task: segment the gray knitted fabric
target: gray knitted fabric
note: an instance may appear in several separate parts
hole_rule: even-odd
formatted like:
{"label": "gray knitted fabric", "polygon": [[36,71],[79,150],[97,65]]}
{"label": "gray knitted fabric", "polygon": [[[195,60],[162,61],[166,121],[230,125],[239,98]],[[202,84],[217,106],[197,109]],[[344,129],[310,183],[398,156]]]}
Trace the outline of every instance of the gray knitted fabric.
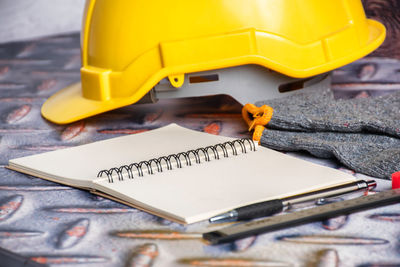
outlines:
{"label": "gray knitted fabric", "polygon": [[268,129],[264,130],[261,140],[261,145],[283,151],[296,151],[305,150],[318,157],[335,157],[346,166],[358,172],[381,178],[390,178],[392,173],[400,170],[400,91],[392,94],[374,98],[365,98],[345,100],[334,100],[332,91],[328,90],[320,93],[310,92],[296,94],[286,98],[257,102],[257,107],[266,104],[274,108],[273,117],[268,125]]}
{"label": "gray knitted fabric", "polygon": [[400,91],[384,96],[373,98],[362,98],[346,100],[334,100],[332,92],[328,90],[320,93],[313,92],[299,93],[286,98],[257,102],[257,106],[265,104],[274,108],[274,113],[273,117],[268,125],[269,128],[302,131],[324,131],[347,132],[365,132],[380,133],[400,137]]}

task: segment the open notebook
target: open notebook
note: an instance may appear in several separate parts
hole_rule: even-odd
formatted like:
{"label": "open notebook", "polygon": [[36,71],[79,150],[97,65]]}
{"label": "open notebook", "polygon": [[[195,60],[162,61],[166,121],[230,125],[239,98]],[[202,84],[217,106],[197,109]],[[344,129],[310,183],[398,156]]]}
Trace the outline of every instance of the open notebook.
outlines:
{"label": "open notebook", "polygon": [[279,197],[283,197],[301,193],[354,180],[353,176],[340,171],[295,158],[273,150],[258,146],[249,139],[236,139],[212,135],[183,128],[175,124],[172,124],[158,129],[138,134],[125,136],[60,150],[10,160],[8,168],[56,182],[93,191],[99,194],[168,219],[185,224],[201,221],[226,211],[245,205]]}

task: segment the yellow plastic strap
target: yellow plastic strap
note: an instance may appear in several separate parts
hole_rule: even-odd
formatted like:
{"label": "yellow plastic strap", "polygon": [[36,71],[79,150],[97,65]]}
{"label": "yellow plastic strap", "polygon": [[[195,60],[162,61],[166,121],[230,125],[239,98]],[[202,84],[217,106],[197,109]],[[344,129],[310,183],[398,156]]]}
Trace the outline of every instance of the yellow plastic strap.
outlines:
{"label": "yellow plastic strap", "polygon": [[269,106],[265,105],[258,107],[253,104],[248,103],[244,106],[242,110],[242,115],[244,119],[249,126],[249,131],[253,130],[254,128],[253,139],[255,141],[260,141],[262,134],[265,128],[265,125],[267,125],[271,119],[273,114],[273,108]]}

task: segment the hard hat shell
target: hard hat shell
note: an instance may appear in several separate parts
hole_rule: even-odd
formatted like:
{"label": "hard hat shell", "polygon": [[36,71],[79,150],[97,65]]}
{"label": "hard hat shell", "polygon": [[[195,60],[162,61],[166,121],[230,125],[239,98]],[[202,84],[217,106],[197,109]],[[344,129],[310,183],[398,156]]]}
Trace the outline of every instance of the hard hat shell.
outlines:
{"label": "hard hat shell", "polygon": [[48,99],[42,107],[42,115],[50,121],[61,124],[71,122],[110,110],[137,102],[163,78],[168,77],[173,86],[178,87],[183,84],[184,74],[247,64],[257,64],[291,77],[307,77],[326,72],[349,63],[370,53],[383,42],[385,35],[385,27],[377,21],[367,19],[360,0],[170,0],[89,0],[86,4],[85,18],[82,33],[82,56],[81,83],[63,89]]}

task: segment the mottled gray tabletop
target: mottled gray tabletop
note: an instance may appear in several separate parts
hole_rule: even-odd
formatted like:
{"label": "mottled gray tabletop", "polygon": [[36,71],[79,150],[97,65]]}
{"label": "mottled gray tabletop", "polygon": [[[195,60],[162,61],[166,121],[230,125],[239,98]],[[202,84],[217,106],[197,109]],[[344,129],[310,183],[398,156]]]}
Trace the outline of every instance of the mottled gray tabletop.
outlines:
{"label": "mottled gray tabletop", "polygon": [[[44,120],[40,114],[40,108],[46,98],[58,90],[80,79],[79,71],[80,65],[79,34],[74,34],[25,42],[0,45],[0,246],[41,263],[46,263],[52,266],[150,266],[235,266],[400,266],[400,205],[393,205],[292,228],[245,239],[229,244],[209,247],[200,241],[200,233],[220,228],[205,223],[183,226],[83,191],[18,173],[5,168],[9,159],[78,145],[109,138],[154,129],[173,122],[192,129],[227,136],[248,137],[247,128],[240,116],[241,106],[229,96],[220,96],[161,101],[156,104],[136,105],[126,107],[72,124],[63,126],[55,125]],[[385,58],[365,58],[333,72],[333,87],[336,97],[369,97],[400,89],[400,64],[398,60]],[[315,159],[305,154],[295,154],[297,156],[352,173],[358,177],[367,177],[345,169],[335,161]],[[378,191],[390,188],[390,181],[379,180]]]}

